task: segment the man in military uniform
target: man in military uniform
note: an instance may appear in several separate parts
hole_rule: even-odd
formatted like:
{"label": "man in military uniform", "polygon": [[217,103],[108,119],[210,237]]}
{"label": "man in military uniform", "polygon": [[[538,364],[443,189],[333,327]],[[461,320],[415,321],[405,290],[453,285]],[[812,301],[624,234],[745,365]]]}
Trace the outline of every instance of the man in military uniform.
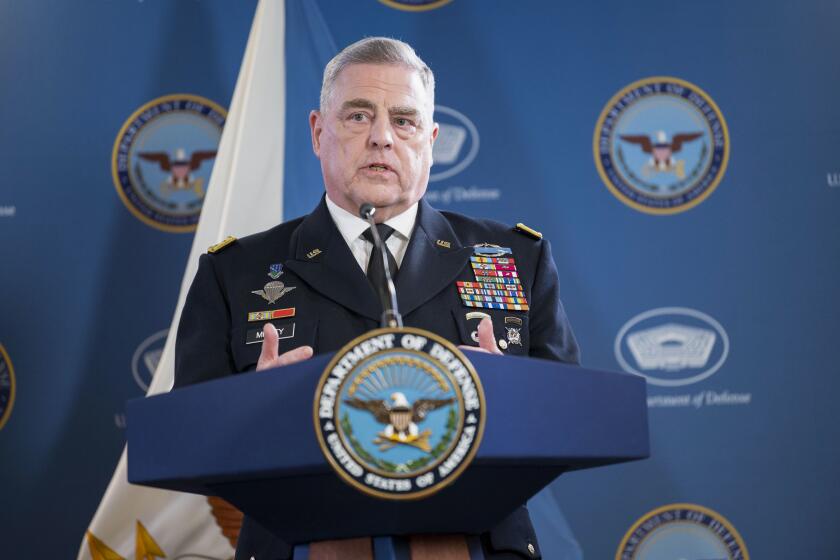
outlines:
{"label": "man in military uniform", "polygon": [[[252,236],[219,244],[203,255],[183,311],[177,339],[175,383],[178,387],[231,374],[286,365],[321,353],[335,351],[354,338],[381,325],[382,308],[374,286],[383,272],[371,272],[383,255],[374,249],[368,223],[358,217],[361,204],[376,206],[375,221],[387,247],[386,256],[394,274],[399,309],[407,326],[430,330],[455,343],[490,352],[516,354],[577,363],[579,351],[559,298],[558,275],[547,240],[522,224],[515,228],[433,209],[422,199],[427,187],[438,126],[433,122],[434,76],[409,45],[392,39],[368,38],[347,47],[325,67],[319,110],[309,114],[313,149],[321,162],[326,194],[313,213]],[[541,557],[527,511],[523,506],[480,539],[487,559]],[[237,551],[237,559],[274,560],[290,556],[290,548],[246,517]],[[496,299],[480,286],[481,262],[501,263],[497,288],[511,288],[512,297]]]}

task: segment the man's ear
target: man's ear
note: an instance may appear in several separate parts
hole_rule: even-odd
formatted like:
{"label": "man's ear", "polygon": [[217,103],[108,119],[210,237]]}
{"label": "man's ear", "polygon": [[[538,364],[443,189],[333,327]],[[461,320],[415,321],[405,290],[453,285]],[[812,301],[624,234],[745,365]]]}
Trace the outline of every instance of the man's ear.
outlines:
{"label": "man's ear", "polygon": [[320,135],[323,129],[323,120],[320,111],[312,110],[309,117],[309,121],[311,133],[311,137],[313,150],[316,156],[320,158]]}
{"label": "man's ear", "polygon": [[[433,123],[434,125],[430,135],[430,147],[434,148],[433,147],[434,143],[438,135],[439,131],[439,124],[437,123]],[[434,162],[432,157],[432,159],[432,165]]]}

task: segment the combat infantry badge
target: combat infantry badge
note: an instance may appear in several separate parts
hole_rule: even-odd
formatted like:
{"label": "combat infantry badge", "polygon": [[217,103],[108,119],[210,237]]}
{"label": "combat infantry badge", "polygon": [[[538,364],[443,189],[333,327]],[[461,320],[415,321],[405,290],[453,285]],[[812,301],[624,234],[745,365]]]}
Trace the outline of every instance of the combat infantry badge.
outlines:
{"label": "combat infantry badge", "polygon": [[418,329],[376,329],[352,341],[338,352],[322,374],[314,400],[315,431],[321,448],[330,464],[343,480],[367,494],[393,500],[417,499],[433,494],[454,481],[472,461],[483,435],[485,416],[484,394],[478,377],[470,362],[454,345],[432,333]]}

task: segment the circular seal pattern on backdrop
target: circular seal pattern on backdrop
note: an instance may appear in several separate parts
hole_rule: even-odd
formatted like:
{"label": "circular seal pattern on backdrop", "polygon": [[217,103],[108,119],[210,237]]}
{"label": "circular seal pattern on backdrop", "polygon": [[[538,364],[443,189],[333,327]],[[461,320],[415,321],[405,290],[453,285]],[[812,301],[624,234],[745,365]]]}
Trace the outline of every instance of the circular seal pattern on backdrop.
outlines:
{"label": "circular seal pattern on backdrop", "polygon": [[15,398],[15,379],[13,366],[10,358],[3,345],[0,343],[0,429],[2,429],[11,414]]}
{"label": "circular seal pattern on backdrop", "polygon": [[191,232],[195,230],[203,203],[226,117],[226,111],[211,100],[193,94],[175,94],[157,98],[143,105],[128,118],[117,135],[112,154],[112,176],[117,193],[130,212],[147,225],[168,232]]}
{"label": "circular seal pattern on backdrop", "polygon": [[741,536],[728,520],[716,512],[698,505],[685,503],[675,503],[658,508],[646,514],[635,523],[625,535],[616,553],[615,560],[671,560],[679,558],[695,558],[729,560],[749,560],[749,554]]}
{"label": "circular seal pattern on backdrop", "polygon": [[728,129],[722,113],[710,96],[694,84],[672,77],[651,77],[633,83],[621,90],[607,103],[596,124],[593,143],[595,163],[603,182],[620,201],[637,210],[652,214],[674,214],[690,209],[706,199],[720,183],[728,164],[730,145]]}
{"label": "circular seal pattern on backdrop", "polygon": [[400,329],[377,329],[355,339],[342,348],[328,364],[317,387],[314,402],[315,430],[319,444],[328,461],[343,480],[366,494],[392,500],[410,500],[432,495],[456,480],[473,459],[483,436],[486,409],[482,385],[472,365],[458,348],[435,334],[420,329],[404,328]]}
{"label": "circular seal pattern on backdrop", "polygon": [[406,11],[426,11],[435,9],[444,6],[453,0],[380,0],[381,3],[393,8]]}

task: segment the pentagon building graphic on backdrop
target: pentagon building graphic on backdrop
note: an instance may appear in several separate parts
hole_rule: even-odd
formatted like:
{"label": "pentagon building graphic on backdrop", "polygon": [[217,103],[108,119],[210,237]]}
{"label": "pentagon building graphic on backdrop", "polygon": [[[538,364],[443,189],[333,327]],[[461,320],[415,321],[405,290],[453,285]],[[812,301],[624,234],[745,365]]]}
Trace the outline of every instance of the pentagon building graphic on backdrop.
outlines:
{"label": "pentagon building graphic on backdrop", "polygon": [[670,371],[679,371],[689,367],[696,368],[702,368],[707,364],[716,339],[714,331],[706,329],[690,327],[675,323],[669,323],[661,326],[635,332],[627,337],[627,344],[639,367],[644,370],[659,369]]}
{"label": "pentagon building graphic on backdrop", "polygon": [[134,380],[144,393],[148,391],[155,373],[162,357],[165,344],[168,333],[168,329],[164,329],[157,332],[143,340],[134,352],[131,362],[131,369]]}
{"label": "pentagon building graphic on backdrop", "polygon": [[439,134],[433,148],[433,156],[435,163],[446,165],[451,165],[456,161],[463,147],[467,137],[467,132],[466,128],[458,125],[442,123],[440,126]]}
{"label": "pentagon building graphic on backdrop", "polygon": [[728,335],[722,325],[710,315],[697,310],[684,307],[661,307],[642,312],[626,322],[616,335],[614,349],[616,360],[624,371],[644,376],[653,385],[673,387],[692,384],[706,379],[718,371],[726,361],[730,344]]}
{"label": "pentagon building graphic on backdrop", "polygon": [[478,154],[480,143],[479,133],[474,123],[464,114],[452,108],[436,104],[434,118],[440,127],[438,135],[433,147],[433,165],[429,179],[431,183],[451,178],[466,169],[474,160]]}

